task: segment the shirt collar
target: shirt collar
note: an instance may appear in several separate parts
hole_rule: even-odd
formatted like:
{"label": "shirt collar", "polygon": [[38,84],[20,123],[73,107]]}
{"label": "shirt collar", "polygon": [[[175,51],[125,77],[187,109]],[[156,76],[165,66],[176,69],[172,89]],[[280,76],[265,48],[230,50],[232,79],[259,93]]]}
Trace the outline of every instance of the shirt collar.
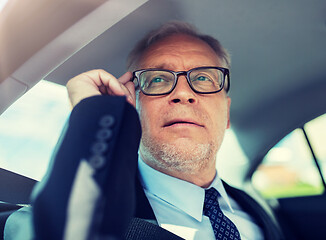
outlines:
{"label": "shirt collar", "polygon": [[[167,175],[152,168],[145,163],[139,155],[138,167],[140,175],[140,179],[143,186],[145,190],[146,190],[160,199],[172,205],[186,213],[201,222],[202,221],[203,209],[205,193],[205,189],[200,187],[196,185],[180,179]],[[227,195],[221,180],[216,172],[216,175],[212,183],[209,187],[213,187],[220,193],[221,197],[225,200],[231,211],[233,210],[230,204],[229,199]]]}
{"label": "shirt collar", "polygon": [[226,203],[231,212],[235,212],[234,211],[231,205],[230,200],[226,192],[223,184],[220,178],[219,177],[217,171],[214,179],[210,186],[207,188],[205,189],[208,189],[212,187],[216,189],[219,193],[221,197]]}

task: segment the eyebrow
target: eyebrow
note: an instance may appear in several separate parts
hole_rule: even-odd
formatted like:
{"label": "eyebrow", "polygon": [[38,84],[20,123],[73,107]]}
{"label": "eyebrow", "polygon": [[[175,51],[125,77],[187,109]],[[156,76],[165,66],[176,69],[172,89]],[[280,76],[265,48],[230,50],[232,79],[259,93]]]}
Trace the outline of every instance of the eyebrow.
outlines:
{"label": "eyebrow", "polygon": [[162,64],[157,65],[154,67],[160,69],[173,70],[174,69],[174,65],[172,64],[168,64],[164,63]]}
{"label": "eyebrow", "polygon": [[[174,64],[166,63],[161,63],[163,64],[154,65],[150,68],[160,69],[174,71],[176,67],[175,66]],[[197,66],[195,65],[196,66],[191,66],[188,70],[199,67],[203,67],[207,66],[204,64],[202,65]],[[208,66],[214,66],[212,65],[206,65]]]}

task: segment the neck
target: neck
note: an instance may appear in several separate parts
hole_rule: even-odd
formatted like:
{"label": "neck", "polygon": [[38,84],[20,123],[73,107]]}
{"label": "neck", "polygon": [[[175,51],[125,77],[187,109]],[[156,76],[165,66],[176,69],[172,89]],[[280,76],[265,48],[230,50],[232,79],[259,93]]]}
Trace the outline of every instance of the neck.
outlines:
{"label": "neck", "polygon": [[185,171],[181,171],[177,169],[172,168],[167,168],[159,166],[158,164],[145,158],[144,159],[141,153],[141,156],[144,162],[149,166],[156,170],[173,177],[189,182],[203,188],[206,188],[210,186],[214,179],[216,174],[215,161],[216,160],[210,161],[209,162],[209,166],[207,165],[204,166],[200,169],[196,169],[190,172]]}

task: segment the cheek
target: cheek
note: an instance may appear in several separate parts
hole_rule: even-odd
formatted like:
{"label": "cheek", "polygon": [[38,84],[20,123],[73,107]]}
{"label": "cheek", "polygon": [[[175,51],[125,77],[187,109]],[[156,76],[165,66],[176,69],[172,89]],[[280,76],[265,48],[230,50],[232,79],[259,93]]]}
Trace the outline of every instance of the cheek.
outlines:
{"label": "cheek", "polygon": [[213,134],[215,139],[225,135],[224,134],[224,133],[228,126],[228,112],[227,105],[224,105],[217,107],[213,110],[215,114],[212,116],[213,128],[214,129],[212,134]]}
{"label": "cheek", "polygon": [[140,119],[142,130],[142,132],[146,131],[146,127],[148,126],[147,118],[148,119],[146,112],[145,110],[144,112],[144,108],[140,105],[142,104],[139,104],[138,111]]}
{"label": "cheek", "polygon": [[155,117],[157,114],[155,111],[155,108],[151,108],[151,106],[145,103],[140,101],[138,107],[138,111],[141,123],[142,129],[143,134],[147,134],[154,131],[153,130],[153,129],[155,125],[154,123],[157,122],[157,118],[156,120]]}

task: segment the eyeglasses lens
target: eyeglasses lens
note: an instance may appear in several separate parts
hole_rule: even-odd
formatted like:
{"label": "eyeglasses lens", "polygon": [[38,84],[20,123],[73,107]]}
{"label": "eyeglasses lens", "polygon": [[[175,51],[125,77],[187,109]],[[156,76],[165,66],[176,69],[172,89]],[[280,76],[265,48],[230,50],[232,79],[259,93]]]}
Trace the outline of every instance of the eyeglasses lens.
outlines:
{"label": "eyeglasses lens", "polygon": [[143,91],[149,94],[160,94],[168,92],[172,89],[174,82],[174,77],[173,73],[165,71],[159,71],[155,70],[155,71],[150,70],[144,72],[139,76],[140,84],[141,87]]}
{"label": "eyeglasses lens", "polygon": [[[175,76],[172,72],[161,70],[148,70],[143,72],[139,75],[139,79],[141,90],[148,94],[164,94],[170,92],[174,86]],[[224,74],[221,70],[213,68],[204,68],[200,69],[194,69],[189,71],[188,74],[189,79],[194,90],[201,93],[207,93],[221,90],[223,86],[223,82]]]}
{"label": "eyeglasses lens", "polygon": [[196,91],[204,93],[217,91],[221,89],[223,86],[223,81],[224,75],[222,71],[218,69],[211,68],[207,68],[205,69],[196,69],[190,72],[189,76],[192,86]]}

